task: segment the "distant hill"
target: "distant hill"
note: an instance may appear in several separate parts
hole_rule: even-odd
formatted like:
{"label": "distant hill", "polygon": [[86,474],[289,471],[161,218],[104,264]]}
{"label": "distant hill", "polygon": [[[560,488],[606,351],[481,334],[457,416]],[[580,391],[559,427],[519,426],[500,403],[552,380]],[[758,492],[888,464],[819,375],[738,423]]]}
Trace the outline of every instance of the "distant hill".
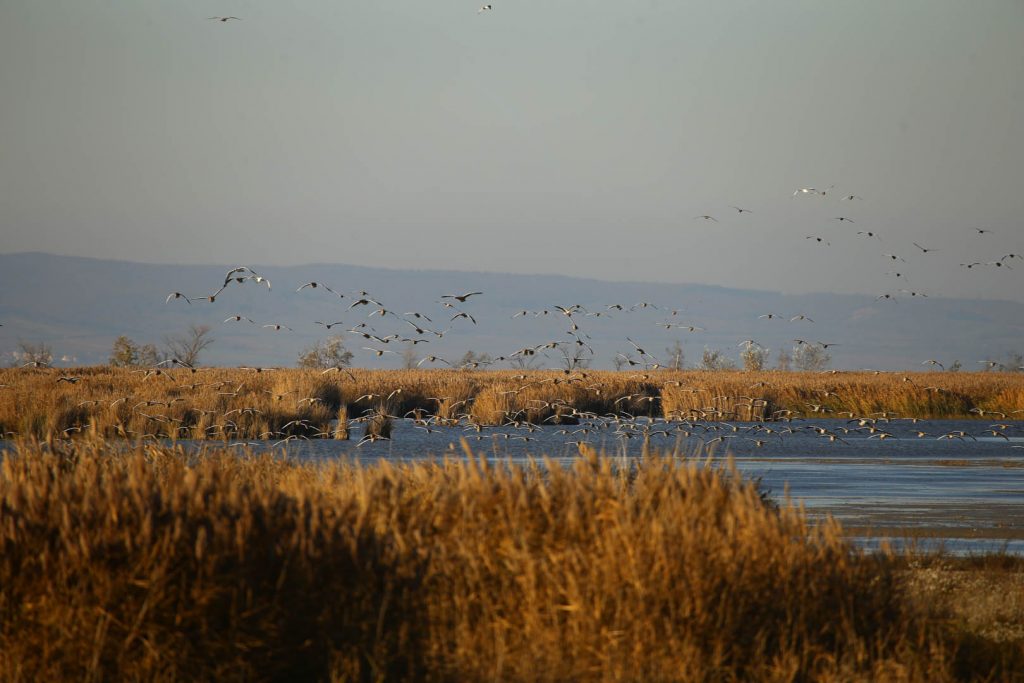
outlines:
{"label": "distant hill", "polygon": [[[200,359],[204,365],[294,365],[301,349],[341,331],[359,367],[400,367],[400,357],[389,353],[379,358],[361,347],[402,348],[368,341],[343,330],[365,321],[379,334],[413,335],[414,327],[391,315],[367,317],[376,306],[349,307],[360,289],[399,315],[416,310],[432,318],[432,329],[452,328],[441,340],[428,333],[429,342],[416,346],[419,357],[432,354],[455,360],[468,350],[504,356],[523,346],[573,338],[566,333],[570,320],[552,307],[578,304],[602,316],[573,315],[595,355],[594,367],[611,367],[616,352],[633,352],[627,335],[664,363],[667,349],[677,340],[683,344],[686,366],[697,364],[705,347],[722,349],[736,359],[739,341],[752,338],[770,350],[773,363],[780,348],[792,348],[794,338],[839,344],[829,350],[834,368],[922,369],[921,362],[932,357],[947,365],[958,359],[968,371],[982,368],[978,361],[1024,350],[1024,305],[999,301],[925,298],[875,302],[871,297],[823,293],[794,295],[691,284],[622,283],[560,276],[441,271],[405,271],[336,264],[315,264],[287,267],[249,265],[272,282],[271,290],[254,282],[233,283],[213,302],[164,301],[173,290],[195,297],[216,292],[232,264],[219,266],[159,265],[34,253],[0,254],[0,351],[9,360],[19,341],[46,342],[66,364],[106,363],[113,340],[119,335],[159,345],[165,336],[183,332],[191,324],[211,325],[215,341]],[[454,311],[441,307],[441,295],[483,291],[458,307],[477,319],[476,326],[465,319],[449,320]],[[308,281],[320,281],[345,294],[343,300],[322,289],[295,290]],[[705,328],[695,332],[657,326],[663,320]],[[630,312],[606,309],[616,303],[628,308],[643,302],[655,305]],[[538,358],[543,367],[559,366],[560,354],[548,351],[550,358]],[[258,324],[222,321],[235,313],[254,319]],[[512,317],[521,310],[544,310],[549,314]],[[312,321],[344,322],[328,331]],[[263,329],[269,323],[287,325],[295,331]],[[816,322],[788,320],[801,313]],[[758,319],[769,312],[783,319]]]}

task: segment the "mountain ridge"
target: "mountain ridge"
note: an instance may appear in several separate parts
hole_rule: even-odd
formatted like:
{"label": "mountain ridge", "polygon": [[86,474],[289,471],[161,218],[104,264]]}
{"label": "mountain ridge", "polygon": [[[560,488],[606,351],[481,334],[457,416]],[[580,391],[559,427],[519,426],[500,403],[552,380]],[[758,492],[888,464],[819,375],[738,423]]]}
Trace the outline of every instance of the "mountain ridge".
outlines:
{"label": "mountain ridge", "polygon": [[[415,310],[429,315],[441,329],[451,323],[453,331],[416,347],[419,354],[457,358],[468,350],[506,356],[523,345],[574,339],[565,334],[569,320],[560,313],[512,318],[515,312],[581,304],[591,312],[609,313],[605,307],[616,303],[628,307],[646,301],[659,306],[627,313],[612,311],[609,317],[572,316],[595,351],[594,367],[609,367],[616,353],[632,352],[628,335],[665,363],[663,349],[678,341],[684,345],[687,367],[697,363],[705,346],[723,350],[735,360],[738,342],[751,337],[772,351],[772,361],[780,349],[793,347],[795,337],[838,344],[829,350],[837,368],[919,369],[925,359],[936,358],[947,365],[958,358],[967,369],[978,369],[976,361],[1024,350],[1024,304],[997,300],[930,298],[878,302],[865,295],[830,293],[792,294],[691,283],[621,282],[571,276],[436,270],[407,270],[322,262],[291,266],[252,266],[274,284],[269,290],[250,282],[230,285],[213,303],[163,302],[170,292],[180,291],[194,298],[214,293],[231,266],[159,264],[31,252],[0,255],[0,352],[9,355],[19,341],[47,342],[57,354],[88,364],[105,362],[114,339],[123,334],[141,343],[156,343],[195,324],[211,325],[215,341],[201,359],[207,365],[294,365],[301,349],[332,334],[312,322],[343,320],[343,329],[366,321],[380,334],[410,334],[412,327],[395,318],[367,318],[368,310],[349,310],[351,292],[363,289],[399,314]],[[346,333],[346,344],[356,355],[355,364],[368,367],[396,367],[397,354],[385,354],[379,361],[360,337]],[[486,293],[458,305],[481,324],[446,320],[452,312],[439,306],[442,294],[456,294],[478,288]],[[239,313],[260,323],[289,325],[295,332],[284,333],[222,320]],[[298,286],[313,279],[345,292],[343,301],[311,288],[295,293]],[[706,328],[693,333],[657,327],[658,322],[675,322]],[[558,366],[562,354],[549,354],[543,366]],[[788,318],[802,313],[816,322],[788,322]],[[769,312],[783,320],[758,319]]]}

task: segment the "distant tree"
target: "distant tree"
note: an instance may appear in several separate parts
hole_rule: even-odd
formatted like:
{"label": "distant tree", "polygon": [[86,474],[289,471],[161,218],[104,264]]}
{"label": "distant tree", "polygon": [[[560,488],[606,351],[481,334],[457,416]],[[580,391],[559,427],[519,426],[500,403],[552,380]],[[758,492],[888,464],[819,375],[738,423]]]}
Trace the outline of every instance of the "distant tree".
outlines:
{"label": "distant tree", "polygon": [[530,370],[537,369],[540,364],[539,358],[535,352],[531,353],[522,353],[510,359],[510,366],[513,368],[523,370]]}
{"label": "distant tree", "polygon": [[1010,352],[1008,355],[1005,365],[1008,372],[1024,372],[1024,354],[1017,352]]}
{"label": "distant tree", "polygon": [[138,348],[138,364],[141,366],[154,366],[163,360],[163,359],[157,347],[151,343],[147,343]]}
{"label": "distant tree", "polygon": [[51,364],[53,360],[53,353],[51,347],[43,342],[32,342],[20,341],[18,345],[19,351],[15,355],[19,364],[34,364],[38,366],[47,366]]}
{"label": "distant tree", "polygon": [[116,367],[128,367],[138,365],[140,352],[138,344],[125,335],[121,335],[114,341],[109,360],[110,365]]}
{"label": "distant tree", "polygon": [[197,366],[199,354],[213,342],[211,326],[191,324],[187,332],[174,336],[164,337],[164,344],[168,357],[179,361],[189,366]]}
{"label": "distant tree", "polygon": [[562,347],[559,347],[562,357],[560,362],[561,368],[569,372],[579,369],[585,369],[589,367],[592,361],[592,355],[583,346],[574,346],[571,352]]}
{"label": "distant tree", "polygon": [[343,338],[339,336],[334,336],[324,341],[317,340],[312,346],[306,348],[300,353],[297,363],[299,368],[314,369],[342,368],[351,366],[353,354],[345,348]]}
{"label": "distant tree", "polygon": [[671,370],[682,370],[685,365],[685,355],[683,345],[679,340],[675,340],[672,346],[665,349],[667,358],[666,367]]}
{"label": "distant tree", "polygon": [[155,345],[151,344],[140,345],[126,335],[121,335],[114,341],[109,360],[109,365],[117,367],[154,366],[161,361],[160,354]]}
{"label": "distant tree", "polygon": [[776,369],[783,371],[791,371],[792,358],[788,350],[784,348],[781,348],[777,357],[776,364]]}
{"label": "distant tree", "polygon": [[410,343],[405,346],[401,353],[403,368],[408,370],[415,369],[419,359],[415,347],[415,345]]}
{"label": "distant tree", "polygon": [[468,350],[456,363],[454,367],[468,369],[473,369],[482,365],[486,365],[492,363],[492,357],[486,353],[477,353],[472,350]]}
{"label": "distant tree", "polygon": [[749,344],[740,352],[740,357],[745,371],[761,371],[766,367],[769,356],[769,350],[764,348],[757,344]]}
{"label": "distant tree", "polygon": [[727,357],[721,350],[705,347],[702,355],[702,359],[699,368],[705,370],[710,370],[714,371],[735,369],[736,365],[734,361]]}
{"label": "distant tree", "polygon": [[797,370],[811,372],[819,372],[827,369],[831,361],[831,357],[824,348],[816,344],[799,344],[793,348],[792,355],[793,364]]}

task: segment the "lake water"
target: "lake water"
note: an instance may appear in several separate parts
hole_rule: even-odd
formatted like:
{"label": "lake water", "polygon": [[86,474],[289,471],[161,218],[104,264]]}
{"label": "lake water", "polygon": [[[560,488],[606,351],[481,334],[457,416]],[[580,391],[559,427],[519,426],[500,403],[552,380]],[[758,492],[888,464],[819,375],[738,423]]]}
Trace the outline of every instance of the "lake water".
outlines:
{"label": "lake water", "polygon": [[[796,430],[782,435],[751,431],[750,423],[683,426],[691,435],[661,432],[674,426],[662,421],[640,420],[625,433],[614,420],[598,420],[575,426],[510,427],[489,428],[479,432],[461,427],[431,427],[430,433],[408,421],[395,421],[391,439],[357,445],[361,430],[354,428],[352,441],[296,439],[276,446],[292,457],[304,460],[350,458],[361,462],[419,460],[446,456],[462,457],[461,439],[466,439],[473,450],[496,462],[527,463],[531,456],[545,455],[566,466],[580,457],[577,441],[584,441],[600,452],[630,460],[642,454],[646,429],[650,450],[703,460],[709,455],[722,463],[728,453],[742,472],[759,479],[776,500],[786,495],[803,504],[812,518],[832,515],[840,520],[858,542],[872,547],[887,538],[898,546],[912,536],[921,547],[941,545],[949,552],[961,553],[1003,550],[1024,555],[1024,421],[1004,422],[1006,439],[984,432],[991,427],[988,421],[893,421],[876,426],[893,436],[880,439],[865,431],[842,431],[857,426],[840,419],[765,424],[774,431],[790,428]],[[823,428],[843,439],[831,441],[809,427]],[[937,438],[960,430],[962,438]],[[707,445],[719,435],[727,438]],[[259,449],[272,445],[261,441]]]}
{"label": "lake water", "polygon": [[[641,418],[625,423],[609,419],[591,420],[572,426],[509,426],[478,430],[462,426],[421,428],[409,420],[395,420],[391,439],[359,444],[362,428],[354,426],[352,440],[308,440],[233,442],[233,446],[258,451],[271,450],[302,461],[327,461],[342,458],[370,464],[379,460],[416,461],[444,457],[464,458],[463,438],[472,450],[497,463],[524,464],[543,455],[566,467],[580,458],[579,441],[627,464],[641,456],[646,443],[651,451],[719,465],[730,455],[740,472],[757,479],[777,501],[787,496],[803,505],[812,519],[831,515],[840,520],[856,542],[872,548],[885,540],[899,546],[910,539],[926,548],[940,545],[952,553],[971,553],[1002,550],[1024,555],[1024,421],[1004,422],[1000,429],[985,421],[892,421],[875,425],[892,436],[881,439],[866,431],[852,431],[856,424],[834,419],[765,424],[773,433],[760,432],[752,423],[704,423],[689,425]],[[818,433],[821,429],[838,437],[834,441]],[[991,428],[1001,432],[1006,438],[985,432]],[[961,431],[955,438],[938,438]],[[197,445],[211,442],[179,442]]]}

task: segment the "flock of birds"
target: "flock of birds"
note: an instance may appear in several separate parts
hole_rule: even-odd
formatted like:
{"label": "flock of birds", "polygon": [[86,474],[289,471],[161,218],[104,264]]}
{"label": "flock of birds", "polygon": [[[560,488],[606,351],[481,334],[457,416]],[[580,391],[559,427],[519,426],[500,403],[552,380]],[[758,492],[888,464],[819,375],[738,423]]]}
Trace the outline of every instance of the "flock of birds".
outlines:
{"label": "flock of birds", "polygon": [[[396,347],[403,344],[413,347],[439,340],[458,325],[477,325],[478,319],[471,309],[471,298],[482,296],[484,292],[474,291],[442,295],[437,302],[442,308],[436,311],[408,311],[400,313],[365,290],[346,292],[325,282],[311,281],[300,285],[295,292],[321,292],[343,303],[344,313],[367,311],[366,319],[343,330],[365,342],[361,349],[380,359],[386,354],[400,354]],[[508,361],[515,367],[533,367],[534,357],[554,352],[556,361],[569,370],[590,365],[595,359],[590,337],[581,326],[587,320],[638,311],[649,311],[664,314],[654,324],[663,329],[694,333],[706,331],[706,326],[680,319],[681,309],[664,307],[651,302],[642,301],[631,304],[614,303],[595,308],[576,303],[557,304],[536,310],[519,310],[511,318],[548,316],[563,320],[567,327],[565,338],[545,341],[495,356],[471,357],[460,363],[432,354],[418,360],[418,365],[433,364],[470,369]],[[239,266],[230,270],[214,292],[190,295],[177,290],[167,295],[166,302],[182,301],[188,304],[199,302],[214,303],[229,286],[251,283],[271,289],[271,281],[249,266]],[[659,360],[633,338],[626,337],[623,348],[616,350],[616,366],[653,370],[672,365],[672,359]],[[758,320],[813,324],[816,320],[807,312],[788,313],[767,312],[757,316]],[[225,318],[223,323],[247,323],[277,332],[295,330],[290,325],[275,321],[257,323],[253,318],[236,313]],[[1024,258],[1016,252],[1008,252],[990,261],[968,261],[960,264],[967,269],[984,266],[1009,269],[1012,261]],[[904,295],[912,299],[929,297],[926,292],[900,287],[877,295],[875,301],[896,301]],[[834,341],[814,341],[801,335],[791,339],[796,348],[817,347],[823,351],[842,345]],[[803,187],[794,191],[792,197],[829,197],[834,186],[823,188]],[[346,326],[340,314],[312,322],[328,330]],[[976,361],[986,369],[1024,370],[1024,366],[1009,368],[990,358]],[[923,259],[939,249],[915,241],[911,243]],[[897,287],[907,282],[907,273],[898,269],[888,273]],[[752,338],[739,341],[738,346],[746,350],[765,348]],[[906,264],[909,260],[894,253],[884,252],[881,257],[896,264]],[[994,231],[984,228],[971,228],[972,234],[989,240]],[[881,241],[880,235],[872,230],[858,230],[855,235]],[[846,194],[839,201],[850,203],[864,201],[860,195]],[[926,359],[920,364],[945,370],[945,365],[934,359]],[[845,214],[834,217],[839,224],[856,223],[855,219]],[[831,240],[819,235],[807,235],[806,239],[829,245]],[[384,327],[386,321],[395,321],[398,329],[378,330],[371,323]],[[733,205],[737,215],[754,214],[752,209]],[[719,222],[711,213],[695,216],[696,220]]]}

